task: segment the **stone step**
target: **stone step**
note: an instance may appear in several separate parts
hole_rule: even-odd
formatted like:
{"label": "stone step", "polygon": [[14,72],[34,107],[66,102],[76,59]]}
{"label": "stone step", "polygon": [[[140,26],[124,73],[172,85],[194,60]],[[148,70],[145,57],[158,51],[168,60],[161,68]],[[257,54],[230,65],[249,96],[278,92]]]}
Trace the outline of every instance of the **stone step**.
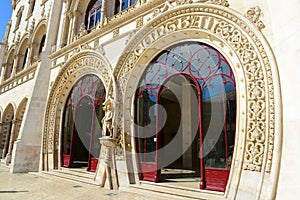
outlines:
{"label": "stone step", "polygon": [[40,172],[40,175],[44,175],[48,177],[54,177],[61,178],[67,180],[83,183],[87,184],[94,185],[98,186],[100,184],[97,184],[94,180],[94,173],[93,175],[89,174],[76,172],[69,170],[70,171],[64,170],[55,170],[53,171],[44,171]]}
{"label": "stone step", "polygon": [[63,173],[78,175],[78,176],[83,177],[94,179],[95,175],[95,172],[90,172],[85,169],[77,168],[62,168],[58,170],[55,170],[55,171]]}
{"label": "stone step", "polygon": [[[224,199],[223,197],[223,193],[207,191],[201,191],[196,189],[177,186],[171,185],[169,185],[165,183],[156,183],[145,181],[140,181],[140,184],[132,185],[129,186],[129,188],[135,189],[137,193],[139,191],[150,192],[154,194],[161,195],[165,195],[169,196],[173,199],[187,199],[210,200],[217,200]],[[134,190],[131,191],[134,192]]]}

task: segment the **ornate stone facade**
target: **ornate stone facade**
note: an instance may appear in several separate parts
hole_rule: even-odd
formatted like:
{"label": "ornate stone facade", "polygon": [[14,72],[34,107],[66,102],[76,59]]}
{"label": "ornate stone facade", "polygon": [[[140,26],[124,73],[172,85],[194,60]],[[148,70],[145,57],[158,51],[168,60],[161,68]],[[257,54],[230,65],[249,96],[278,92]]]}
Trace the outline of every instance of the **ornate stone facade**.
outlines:
{"label": "ornate stone facade", "polygon": [[[264,35],[266,29],[270,32],[269,23],[263,22],[262,10],[266,13],[266,5],[255,2],[262,7],[249,7],[225,0],[192,0],[188,1],[174,0],[138,0],[126,9],[117,13],[109,8],[115,5],[110,2],[106,9],[101,9],[102,17],[97,25],[91,29],[86,29],[90,19],[87,12],[89,1],[47,1],[38,2],[38,9],[26,20],[26,26],[12,27],[12,34],[7,37],[7,46],[1,63],[4,70],[12,68],[12,76],[7,79],[2,78],[0,84],[0,114],[1,118],[0,133],[4,134],[3,127],[8,125],[2,119],[10,119],[6,110],[23,110],[22,119],[12,118],[11,121],[19,120],[17,126],[11,128],[21,134],[15,140],[16,155],[12,155],[12,168],[19,168],[21,159],[28,158],[17,152],[23,152],[29,138],[37,138],[33,145],[29,147],[30,155],[41,155],[40,170],[55,170],[62,167],[62,143],[64,110],[68,96],[74,84],[82,77],[89,74],[95,75],[102,81],[106,91],[106,98],[113,97],[113,120],[109,122],[114,150],[101,150],[99,160],[106,163],[104,173],[97,172],[96,180],[101,180],[101,186],[105,186],[105,181],[113,181],[113,189],[133,183],[138,184],[138,164],[136,156],[134,118],[134,96],[139,81],[146,68],[153,58],[170,46],[189,41],[198,42],[212,46],[224,56],[230,65],[236,78],[237,96],[237,119],[235,145],[235,150],[227,187],[224,193],[210,192],[215,199],[275,199],[280,170],[282,135],[282,116],[281,91],[276,60],[272,50]],[[15,73],[17,65],[13,60],[18,60],[19,47],[24,40],[29,42],[28,66],[22,71]],[[11,1],[16,15],[21,8],[25,13],[27,5],[22,1]],[[19,107],[7,101],[7,97],[16,92],[21,100],[14,100]],[[106,171],[110,176],[108,163],[114,163],[113,180],[105,177]],[[39,115],[38,128],[30,126],[35,117]],[[205,192],[199,190],[199,197],[207,197]],[[8,150],[11,154],[13,146],[12,142]],[[26,96],[20,94],[25,87]],[[103,145],[110,146],[104,138]],[[45,34],[46,38],[43,45],[42,39]],[[24,108],[24,99],[28,102]]]}

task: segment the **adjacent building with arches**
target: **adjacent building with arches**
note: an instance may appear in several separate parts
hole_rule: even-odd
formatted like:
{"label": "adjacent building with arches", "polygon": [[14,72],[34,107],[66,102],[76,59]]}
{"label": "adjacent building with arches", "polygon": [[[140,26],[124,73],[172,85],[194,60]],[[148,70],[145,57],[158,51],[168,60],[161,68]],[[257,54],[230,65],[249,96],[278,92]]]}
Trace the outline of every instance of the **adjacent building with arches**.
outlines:
{"label": "adjacent building with arches", "polygon": [[192,199],[292,199],[299,190],[297,170],[300,166],[298,159],[299,123],[297,92],[291,90],[298,82],[299,70],[293,61],[299,54],[297,46],[300,42],[296,36],[298,32],[297,14],[300,9],[299,2],[283,5],[273,1],[201,0],[182,1],[178,0],[91,0],[87,1],[75,0],[56,1],[52,0],[21,0],[12,2],[13,15],[7,25],[6,34],[1,44],[0,115],[0,160],[9,166],[12,173],[38,172],[53,175],[72,174],[74,180],[87,172],[94,178],[86,181],[112,189],[130,189],[169,194]]}

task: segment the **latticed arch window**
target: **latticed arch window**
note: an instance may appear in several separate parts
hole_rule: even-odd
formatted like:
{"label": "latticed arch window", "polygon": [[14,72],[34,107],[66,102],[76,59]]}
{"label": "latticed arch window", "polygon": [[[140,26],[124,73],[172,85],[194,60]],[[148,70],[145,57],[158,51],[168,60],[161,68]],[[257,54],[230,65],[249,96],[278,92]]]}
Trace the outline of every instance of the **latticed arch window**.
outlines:
{"label": "latticed arch window", "polygon": [[116,0],[115,3],[115,14],[116,14],[122,11],[135,4],[136,2],[136,0]]}
{"label": "latticed arch window", "polygon": [[92,0],[89,4],[86,11],[86,15],[85,22],[87,29],[91,29],[95,27],[98,22],[100,21],[101,17],[102,0]]}

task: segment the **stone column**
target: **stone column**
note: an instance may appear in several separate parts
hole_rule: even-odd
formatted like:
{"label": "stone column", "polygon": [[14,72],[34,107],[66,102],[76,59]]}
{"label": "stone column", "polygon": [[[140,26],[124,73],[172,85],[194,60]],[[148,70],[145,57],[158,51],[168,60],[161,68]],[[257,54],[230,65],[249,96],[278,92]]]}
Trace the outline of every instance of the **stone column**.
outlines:
{"label": "stone column", "polygon": [[100,187],[105,187],[105,185],[110,189],[117,190],[119,187],[115,158],[115,148],[117,145],[117,139],[113,138],[109,136],[103,136],[103,137],[99,139],[101,144],[101,148],[105,149],[101,152],[105,152],[104,159],[101,160],[101,153],[100,151],[99,163],[97,169],[95,180],[96,182],[100,183]]}
{"label": "stone column", "polygon": [[0,83],[1,85],[4,81],[6,73],[6,71],[8,64],[6,63],[4,64],[3,64],[1,72],[1,78]]}
{"label": "stone column", "polygon": [[[9,144],[11,133],[11,129],[12,131],[13,127],[10,127],[10,123],[12,122],[4,122],[3,125],[4,129],[6,128],[5,142],[3,148],[2,159],[5,159],[7,152],[6,148]],[[3,139],[2,140],[3,142]]]}
{"label": "stone column", "polygon": [[63,22],[63,25],[62,32],[60,40],[60,48],[62,48],[66,45],[67,41],[67,34],[69,27],[69,18],[66,14]]}
{"label": "stone column", "polygon": [[102,26],[106,24],[107,24],[107,15],[106,10],[107,12],[106,6],[107,8],[107,4],[106,0],[102,0],[101,14],[100,25]]}
{"label": "stone column", "polygon": [[17,54],[14,59],[15,59],[15,60],[12,71],[11,77],[14,77],[15,76],[17,72],[17,68],[19,64],[20,58],[22,57],[21,54]]}
{"label": "stone column", "polygon": [[14,143],[17,138],[20,126],[22,121],[18,120],[13,120],[12,123],[13,124],[12,127],[10,139],[9,144],[8,152],[5,158],[5,162],[7,166],[11,161],[12,153],[12,151]]}
{"label": "stone column", "polygon": [[1,121],[0,126],[0,158],[2,158],[2,151],[3,153],[2,143],[3,131],[2,133],[3,128],[2,130],[3,123]]}
{"label": "stone column", "polygon": [[80,24],[82,23],[78,23],[80,19],[78,18],[81,18],[82,14],[80,11],[74,11],[74,15],[73,13],[74,17],[72,31],[73,35],[72,33],[72,40],[73,42],[74,38],[78,33],[79,28],[79,24]]}
{"label": "stone column", "polygon": [[32,55],[33,51],[32,53],[33,49],[32,47],[29,43],[28,45],[28,49],[27,62],[27,66],[26,64],[25,69],[29,68],[32,64]]}
{"label": "stone column", "polygon": [[39,48],[39,47],[38,43],[34,42],[31,44],[31,52],[30,50],[31,54],[30,52],[31,63],[33,63],[38,60],[38,54],[37,56]]}
{"label": "stone column", "polygon": [[67,42],[69,45],[72,41],[73,37],[72,38],[73,34],[72,32],[74,23],[73,24],[74,18],[74,13],[69,11],[67,14],[67,17],[69,18],[69,22],[70,26],[69,24],[68,34],[69,32]]}

